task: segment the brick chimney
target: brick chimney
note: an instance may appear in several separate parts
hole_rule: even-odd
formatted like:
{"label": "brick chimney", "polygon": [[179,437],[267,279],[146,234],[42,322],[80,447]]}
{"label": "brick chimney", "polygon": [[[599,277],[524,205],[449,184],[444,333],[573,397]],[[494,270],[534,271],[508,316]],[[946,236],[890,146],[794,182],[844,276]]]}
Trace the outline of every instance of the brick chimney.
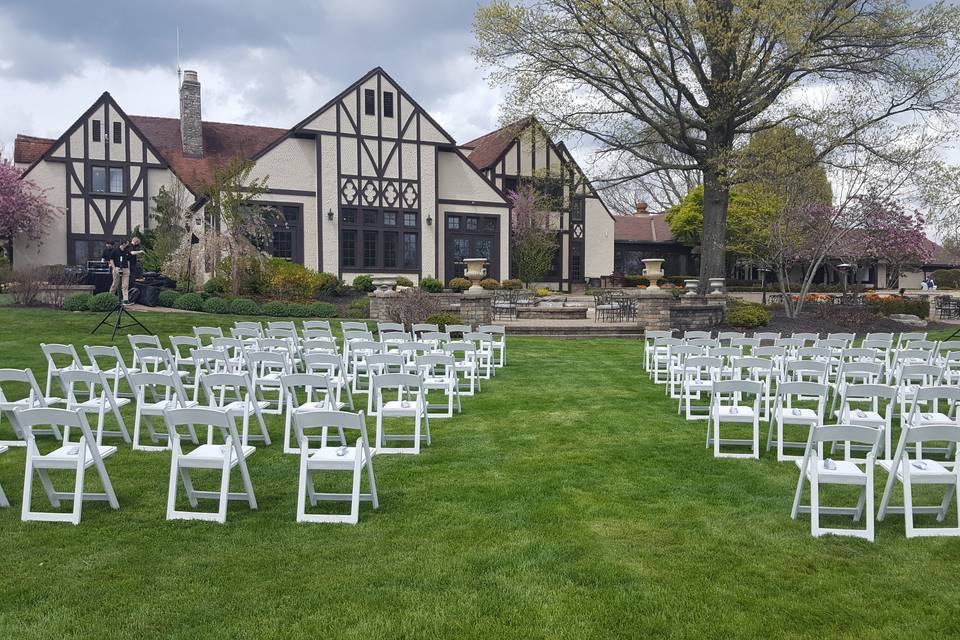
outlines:
{"label": "brick chimney", "polygon": [[635,215],[640,216],[647,214],[647,207],[648,207],[647,203],[643,201],[636,202],[636,208]]}
{"label": "brick chimney", "polygon": [[203,144],[201,114],[201,89],[196,70],[185,70],[180,89],[180,116],[181,138],[184,155],[190,157],[199,158],[203,156]]}

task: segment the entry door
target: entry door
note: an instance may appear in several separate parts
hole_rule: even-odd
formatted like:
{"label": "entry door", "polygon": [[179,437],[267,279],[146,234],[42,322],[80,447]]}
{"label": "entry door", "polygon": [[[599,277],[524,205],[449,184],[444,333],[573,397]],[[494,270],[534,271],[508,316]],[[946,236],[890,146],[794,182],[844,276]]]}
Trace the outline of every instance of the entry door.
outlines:
{"label": "entry door", "polygon": [[445,281],[458,277],[463,277],[465,267],[464,258],[487,258],[487,277],[500,280],[499,263],[499,216],[491,216],[471,214],[447,213],[445,220]]}

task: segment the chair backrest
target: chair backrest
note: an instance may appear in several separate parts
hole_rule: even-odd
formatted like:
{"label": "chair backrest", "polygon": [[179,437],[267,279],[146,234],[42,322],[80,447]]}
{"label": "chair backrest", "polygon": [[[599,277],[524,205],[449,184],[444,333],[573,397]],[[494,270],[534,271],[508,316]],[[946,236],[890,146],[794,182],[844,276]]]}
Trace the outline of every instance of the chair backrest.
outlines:
{"label": "chair backrest", "polygon": [[[17,369],[5,368],[0,370],[0,403],[14,403],[20,400],[30,400],[29,407],[46,407],[46,400],[31,369]],[[28,389],[27,394],[23,395],[22,385],[27,385]]]}
{"label": "chair backrest", "polygon": [[774,344],[788,349],[794,351],[805,346],[806,341],[802,339],[790,337],[788,338],[782,337],[775,340]]}
{"label": "chair backrest", "polygon": [[805,457],[810,455],[814,447],[823,444],[838,442],[856,443],[871,446],[867,456],[876,457],[883,435],[883,430],[877,427],[872,426],[845,424],[837,424],[835,425],[817,425],[810,429]]}
{"label": "chair backrest", "polygon": [[427,342],[438,346],[451,340],[450,334],[446,332],[435,331],[426,331],[421,333],[419,337],[421,341]]}
{"label": "chair backrest", "polygon": [[374,337],[372,332],[365,330],[345,330],[343,333],[344,343],[351,343],[359,341],[373,342]]}
{"label": "chair backrest", "polygon": [[756,332],[753,334],[753,338],[759,340],[762,346],[764,342],[768,341],[772,343],[781,338],[781,332]]}
{"label": "chair backrest", "polygon": [[82,388],[83,393],[90,399],[100,396],[107,398],[111,405],[115,404],[115,397],[111,388],[103,373],[99,371],[77,370],[62,370],[60,376],[63,386],[68,396],[68,406],[78,402],[78,387]]}
{"label": "chair backrest", "polygon": [[749,379],[765,381],[768,385],[773,373],[773,362],[767,359],[750,356],[734,358],[731,363],[731,367],[736,373],[742,377],[745,371]]}
{"label": "chair backrest", "polygon": [[253,328],[239,327],[234,327],[230,329],[230,334],[232,338],[244,340],[256,340],[262,336],[262,331]]}
{"label": "chair backrest", "polygon": [[[97,371],[116,369],[117,374],[121,377],[127,377],[128,371],[118,347],[114,346],[101,346],[85,345],[84,348],[91,366]],[[101,359],[107,359],[109,364],[102,366]]]}
{"label": "chair backrest", "polygon": [[866,334],[864,340],[876,340],[881,341],[892,342],[894,338],[894,334],[887,332],[871,332]]}
{"label": "chair backrest", "polygon": [[293,366],[292,360],[287,352],[273,351],[266,351],[256,350],[256,351],[246,351],[247,368],[251,375],[258,376],[279,372],[286,373],[292,372]]}
{"label": "chair backrest", "polygon": [[795,339],[802,340],[806,343],[814,343],[820,339],[820,334],[811,332],[795,332],[791,334],[791,337]]}
{"label": "chair backrest", "polygon": [[861,348],[868,348],[883,352],[887,352],[894,347],[892,341],[881,339],[866,339],[861,342]]}
{"label": "chair backrest", "polygon": [[849,348],[845,348],[841,353],[841,357],[844,361],[851,362],[876,362],[879,358],[878,349],[866,347]]}
{"label": "chair backrest", "polygon": [[422,378],[419,374],[403,373],[387,373],[382,375],[374,376],[373,381],[375,392],[378,396],[383,390],[394,389],[405,391],[418,392],[422,398],[423,384]]}
{"label": "chair backrest", "polygon": [[298,394],[299,390],[309,390],[324,393],[323,398],[329,404],[336,398],[333,383],[328,375],[313,373],[293,373],[280,376],[280,381],[287,395],[290,406],[296,408],[300,406],[300,402]]}
{"label": "chair backrest", "polygon": [[[305,450],[309,451],[311,442],[320,439],[320,447],[325,447],[327,435],[331,430],[352,430],[358,432],[360,443],[368,457],[370,455],[368,438],[365,418],[363,412],[353,413],[341,411],[325,410],[313,410],[294,413],[293,421],[298,441]],[[321,434],[319,438],[310,435],[317,432]]]}
{"label": "chair backrest", "polygon": [[181,405],[187,401],[187,395],[179,376],[174,372],[168,371],[155,373],[151,372],[129,374],[129,381],[138,402],[144,401],[146,388],[152,388],[156,391],[158,387],[163,389],[163,395],[166,400],[176,398]]}
{"label": "chair backrest", "polygon": [[684,376],[688,378],[692,377],[701,380],[709,379],[717,374],[722,368],[724,363],[722,358],[711,356],[690,356],[685,359],[683,369]]}
{"label": "chair backrest", "polygon": [[904,364],[897,372],[897,383],[901,385],[915,384],[923,386],[931,386],[940,384],[945,370],[939,366],[931,364]]}
{"label": "chair backrest", "polygon": [[377,330],[378,334],[382,334],[385,332],[405,332],[405,328],[402,323],[386,322],[377,322]]}
{"label": "chair backrest", "polygon": [[302,331],[309,331],[321,330],[332,331],[330,320],[304,320],[302,323]]}
{"label": "chair backrest", "polygon": [[662,348],[664,352],[668,351],[668,347],[672,346],[684,344],[684,340],[680,338],[675,338],[667,336],[663,336],[655,338],[652,345],[655,348]]}
{"label": "chair backrest", "polygon": [[164,419],[171,442],[180,442],[180,437],[176,427],[186,425],[207,425],[212,428],[212,432],[219,432],[224,442],[230,437],[236,458],[242,465],[244,460],[241,442],[234,420],[227,412],[213,407],[191,407],[185,408],[168,409],[164,411]]}
{"label": "chair backrest", "polygon": [[286,355],[291,356],[295,353],[294,345],[288,338],[274,338],[258,338],[256,341],[256,348],[260,351],[269,351],[288,354]]}
{"label": "chair backrest", "polygon": [[934,352],[920,349],[896,349],[893,355],[893,363],[894,369],[907,363],[930,363]]}
{"label": "chair backrest", "polygon": [[305,328],[302,332],[302,338],[304,341],[311,340],[336,340],[331,330],[327,328]]}
{"label": "chair backrest", "polygon": [[414,323],[411,328],[412,333],[416,336],[418,336],[423,333],[430,332],[439,332],[439,325],[430,323]]}
{"label": "chair backrest", "polygon": [[379,342],[374,341],[356,341],[351,343],[350,356],[353,361],[358,361],[362,360],[368,355],[378,353],[382,353],[384,349],[383,345]]}
{"label": "chair backrest", "polygon": [[284,339],[288,339],[294,341],[298,341],[299,337],[295,328],[283,327],[268,327],[265,332],[266,337],[275,339],[279,338]]}
{"label": "chair backrest", "polygon": [[506,327],[502,325],[480,325],[476,328],[478,332],[485,333],[494,336],[505,336],[506,331]]}
{"label": "chair backrest", "polygon": [[713,402],[718,403],[722,403],[726,397],[733,398],[735,402],[739,396],[746,395],[753,395],[755,403],[759,401],[759,397],[763,394],[763,385],[760,381],[746,380],[715,380],[712,388]]}
{"label": "chair backrest", "polygon": [[854,342],[856,338],[856,334],[847,332],[840,332],[838,333],[828,333],[827,339],[837,339],[845,341],[847,345],[848,345]]}
{"label": "chair backrest", "polygon": [[294,321],[267,321],[267,329],[279,329],[288,330],[296,332],[296,327]]}
{"label": "chair backrest", "polygon": [[170,353],[166,349],[155,347],[138,347],[133,349],[134,360],[139,370],[150,371],[175,370],[176,366]]}
{"label": "chair backrest", "polygon": [[305,368],[308,373],[320,373],[335,377],[339,375],[343,367],[343,362],[339,355],[330,353],[316,352],[306,353],[303,357],[303,363]]}
{"label": "chair backrest", "polygon": [[336,340],[324,338],[310,338],[304,340],[301,346],[301,350],[303,354],[314,353],[328,353],[335,354],[339,353],[339,349]]}
{"label": "chair backrest", "polygon": [[795,358],[803,360],[829,361],[833,353],[829,347],[802,347],[796,350]]}
{"label": "chair backrest", "polygon": [[457,361],[465,361],[474,359],[477,351],[476,347],[472,342],[462,341],[452,341],[443,345],[443,349],[444,353],[454,356]]}
{"label": "chair backrest", "polygon": [[960,340],[949,340],[940,342],[937,348],[937,352],[941,354],[960,351]]}
{"label": "chair backrest", "polygon": [[752,349],[751,356],[766,358],[774,360],[786,358],[787,352],[786,347],[774,346],[759,346]]}
{"label": "chair backrest", "polygon": [[71,443],[70,434],[70,428],[79,430],[88,447],[88,452],[96,463],[101,464],[101,459],[94,435],[91,430],[84,413],[69,409],[45,407],[37,407],[17,411],[17,420],[28,440],[33,434],[33,428],[38,426],[47,427],[61,427],[63,434],[63,445]]}
{"label": "chair backrest", "polygon": [[473,330],[471,325],[461,324],[449,324],[445,326],[446,332],[451,335],[457,333],[463,334],[471,332]]}
{"label": "chair backrest", "polygon": [[344,334],[349,331],[358,331],[369,332],[369,328],[366,322],[346,321],[341,321],[341,329]]}
{"label": "chair backrest", "polygon": [[453,356],[446,354],[440,354],[432,353],[430,354],[418,355],[415,359],[415,365],[418,372],[422,375],[427,375],[438,376],[437,368],[442,366],[443,370],[442,374],[451,377],[456,377],[455,369],[456,361]]}
{"label": "chair backrest", "polygon": [[843,394],[845,402],[860,402],[878,400],[891,400],[895,398],[896,392],[895,388],[887,385],[867,383],[858,383],[845,385]]}
{"label": "chair backrest", "polygon": [[939,344],[937,341],[927,340],[913,340],[905,342],[905,348],[908,349],[925,350],[938,351]]}
{"label": "chair backrest", "polygon": [[752,350],[760,346],[760,340],[756,338],[737,337],[739,338],[732,338],[729,343],[731,347],[748,348]]}
{"label": "chair backrest", "polygon": [[838,373],[838,377],[869,379],[875,381],[879,379],[883,369],[883,364],[874,362],[843,362]]}
{"label": "chair backrest", "polygon": [[802,381],[814,381],[822,383],[827,381],[830,367],[829,363],[824,361],[802,360],[788,360],[784,366],[784,372],[787,380]]}
{"label": "chair backrest", "polygon": [[688,356],[702,355],[706,355],[706,349],[700,346],[682,344],[678,345],[672,345],[668,347],[671,358],[671,361],[675,360],[684,361]]}
{"label": "chair backrest", "polygon": [[[41,349],[47,361],[48,368],[59,371],[68,368],[82,368],[82,363],[74,345],[70,344],[53,344],[41,343]],[[64,360],[69,360],[69,362],[64,362]]]}
{"label": "chair backrest", "polygon": [[927,336],[927,332],[903,332],[898,337],[896,347],[899,349],[909,342],[917,340],[926,340]]}
{"label": "chair backrest", "polygon": [[159,337],[155,335],[139,334],[141,335],[127,335],[131,349],[136,349],[142,347],[162,348],[162,347]]}
{"label": "chair backrest", "polygon": [[830,349],[834,351],[844,350],[850,342],[841,338],[827,338],[825,339],[816,340],[815,346]]}
{"label": "chair backrest", "polygon": [[202,343],[210,344],[211,339],[216,338],[223,337],[224,335],[222,328],[211,326],[193,326],[193,332],[194,336],[201,340]]}
{"label": "chair backrest", "polygon": [[789,402],[793,399],[802,399],[817,397],[824,403],[829,394],[829,387],[827,384],[805,381],[788,381],[779,384],[777,390],[778,397]]}
{"label": "chair backrest", "polygon": [[690,331],[684,331],[682,338],[686,340],[695,339],[712,339],[712,332],[708,331],[688,330]]}
{"label": "chair backrest", "polygon": [[381,331],[379,335],[381,343],[386,344],[390,343],[394,344],[411,340],[412,335],[402,331]]}
{"label": "chair backrest", "polygon": [[234,321],[234,328],[256,331],[259,336],[263,337],[263,326],[261,322],[257,321]]}
{"label": "chair backrest", "polygon": [[711,338],[684,338],[682,342],[690,345],[701,346],[711,350],[720,348],[720,344],[718,340]]}
{"label": "chair backrest", "polygon": [[[200,380],[210,406],[222,406],[223,402],[228,402],[233,399],[240,400],[254,397],[249,377],[245,374],[235,373],[205,373],[200,375]],[[228,395],[228,391],[232,396]]]}
{"label": "chair backrest", "polygon": [[644,333],[644,340],[648,345],[652,345],[654,341],[659,338],[672,338],[675,330],[646,330]]}
{"label": "chair backrest", "polygon": [[370,373],[376,375],[382,375],[389,372],[403,372],[404,366],[406,362],[403,356],[398,353],[374,353],[366,356],[364,360]]}
{"label": "chair backrest", "polygon": [[170,340],[171,350],[174,356],[178,358],[188,358],[192,357],[192,350],[201,348],[202,344],[199,338],[192,336],[170,336]]}
{"label": "chair backrest", "polygon": [[225,351],[219,349],[209,348],[201,348],[192,351],[192,355],[196,369],[198,374],[203,373],[231,372],[234,368],[233,364]]}

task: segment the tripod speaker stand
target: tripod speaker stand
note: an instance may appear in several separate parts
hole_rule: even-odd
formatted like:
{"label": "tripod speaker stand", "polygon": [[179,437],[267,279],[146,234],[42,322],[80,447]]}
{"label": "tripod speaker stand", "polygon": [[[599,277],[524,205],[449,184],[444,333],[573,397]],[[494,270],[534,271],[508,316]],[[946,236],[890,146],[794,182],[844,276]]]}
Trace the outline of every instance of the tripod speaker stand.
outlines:
{"label": "tripod speaker stand", "polygon": [[[149,334],[153,333],[130,312],[122,302],[118,302],[117,306],[106,314],[102,320],[98,323],[91,333],[96,333],[103,325],[108,325],[109,321],[113,318],[113,328],[110,341],[114,340],[118,330],[134,326],[139,326],[145,333]],[[135,301],[140,293],[138,289],[131,289],[129,293],[131,303]],[[125,316],[132,321],[125,324],[123,322]]]}

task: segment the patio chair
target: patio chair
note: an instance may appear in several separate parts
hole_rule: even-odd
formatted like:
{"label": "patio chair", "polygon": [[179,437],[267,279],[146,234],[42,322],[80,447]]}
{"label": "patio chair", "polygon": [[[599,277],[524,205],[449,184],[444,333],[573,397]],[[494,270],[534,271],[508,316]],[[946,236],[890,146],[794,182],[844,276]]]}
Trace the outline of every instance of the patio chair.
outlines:
{"label": "patio chair", "polygon": [[[4,440],[0,438],[0,446],[11,447],[23,447],[27,445],[26,435],[17,418],[18,411],[33,408],[45,408],[49,406],[47,399],[41,391],[32,370],[28,369],[0,369],[0,422],[5,416],[10,423],[13,438]],[[34,428],[34,435],[51,436],[58,440],[62,439],[61,433],[56,425],[51,425],[49,429]],[[26,395],[22,394],[26,386]],[[63,401],[59,397],[54,400]]]}
{"label": "patio chair", "polygon": [[249,374],[253,385],[254,396],[257,401],[264,401],[269,404],[261,410],[264,414],[279,415],[283,413],[285,398],[284,387],[281,383],[281,377],[294,372],[293,364],[288,352],[270,351],[247,351],[247,357]]}
{"label": "patio chair", "polygon": [[93,371],[93,366],[83,364],[73,344],[52,344],[40,343],[41,350],[45,357],[47,364],[47,370],[46,381],[43,394],[46,400],[47,405],[54,405],[62,403],[64,399],[52,395],[52,384],[55,379],[59,382],[61,372],[68,370],[78,370]]}
{"label": "patio chair", "polygon": [[[101,445],[104,436],[121,437],[125,443],[131,443],[131,438],[124,421],[120,409],[130,403],[130,398],[116,398],[111,387],[104,374],[98,371],[65,370],[61,372],[60,378],[67,394],[66,409],[78,412],[97,415],[96,444]],[[105,419],[108,412],[112,414],[117,424],[117,430],[105,430]]]}
{"label": "patio chair", "polygon": [[[69,522],[75,525],[80,524],[83,501],[106,501],[114,509],[119,509],[119,504],[103,461],[116,453],[116,447],[100,445],[91,431],[83,411],[45,407],[20,410],[17,418],[24,431],[27,443],[26,459],[21,517],[21,521]],[[73,511],[65,513],[33,511],[32,502],[34,473],[36,473],[52,507],[59,508],[62,500],[73,501]],[[44,453],[38,447],[35,430],[39,426],[42,431],[61,430],[64,436],[62,441],[54,450]],[[73,470],[75,475],[72,491],[60,491],[56,489],[49,475],[50,470]],[[86,470],[94,467],[103,487],[103,492],[89,492],[85,490],[85,480]],[[70,429],[79,430],[79,441],[70,440]]]}
{"label": "patio chair", "polygon": [[[257,400],[250,378],[245,373],[205,373],[199,378],[209,407],[226,413],[232,418],[240,417],[242,421],[241,443],[245,448],[251,440],[261,441],[268,446],[272,443],[263,416],[263,410],[269,402]],[[260,430],[259,434],[251,435],[249,427],[251,413],[256,419]]]}
{"label": "patio chair", "polygon": [[494,360],[494,364],[496,368],[501,368],[505,366],[506,350],[506,328],[501,325],[481,325],[477,327],[477,331],[491,336],[494,352],[496,356]]}
{"label": "patio chair", "polygon": [[347,399],[346,406],[353,411],[354,405],[352,390],[352,382],[350,377],[347,373],[341,357],[335,354],[317,353],[304,354],[304,366],[306,373],[317,373],[327,376],[335,388],[335,399],[338,405],[342,404],[342,395],[346,391]]}
{"label": "patio chair", "polygon": [[[686,358],[681,370],[680,389],[681,400],[678,404],[678,414],[683,407],[686,420],[709,419],[710,404],[698,406],[693,404],[694,400],[700,400],[705,395],[709,396],[712,391],[714,383],[719,379],[721,370],[723,366],[723,360],[717,357],[692,355]],[[694,411],[701,408],[701,412]]]}
{"label": "patio chair", "polygon": [[[462,413],[462,409],[458,379],[456,369],[456,360],[450,354],[431,354],[417,355],[415,362],[415,372],[422,377],[424,391],[427,395],[428,416],[432,418],[453,418],[455,408],[457,413]],[[429,394],[430,390],[440,390],[445,394],[447,407],[446,412],[429,413]]]}
{"label": "patio chair", "polygon": [[[811,520],[811,534],[815,537],[830,535],[857,537],[873,542],[875,538],[874,505],[874,481],[875,461],[882,434],[879,428],[861,425],[840,424],[836,425],[818,425],[811,428],[803,459],[797,462],[800,472],[790,517],[795,520],[800,513],[809,513]],[[855,507],[823,506],[820,499],[820,487],[827,484],[860,487],[859,497]],[[855,442],[868,450],[866,460],[853,460],[848,457],[842,460],[823,459],[824,444],[834,446],[840,442]],[[820,522],[821,515],[850,515],[855,523],[865,518],[865,529],[858,529],[821,527]],[[801,504],[805,483],[810,483],[810,505]]]}
{"label": "patio chair", "polygon": [[[372,463],[373,455],[369,444],[364,413],[355,414],[338,411],[307,411],[295,415],[295,424],[298,438],[303,444],[300,449],[300,460],[296,522],[323,522],[357,524],[361,501],[369,501],[374,509],[380,507]],[[337,472],[352,472],[352,489],[350,493],[318,493],[314,487],[312,474],[319,472]],[[349,501],[351,506],[349,515],[306,513],[306,501],[308,497],[312,506],[316,506],[319,501]],[[357,436],[353,447],[345,444],[336,447],[328,445],[326,436],[330,428],[335,428],[342,434],[346,431],[351,431]],[[321,431],[320,447],[312,448],[310,433]],[[367,493],[362,493],[361,488],[365,471],[369,489]]]}
{"label": "patio chair", "polygon": [[[283,375],[280,380],[285,392],[286,406],[284,426],[283,447],[284,453],[299,454],[304,442],[298,433],[295,443],[291,443],[292,426],[296,415],[304,412],[321,411],[340,411],[344,405],[338,401],[334,387],[329,376],[315,373],[297,373]],[[347,445],[343,432],[339,431],[340,445]],[[324,431],[323,435],[325,440],[327,435]],[[301,394],[304,398],[301,402]]]}
{"label": "patio chair", "polygon": [[[835,414],[838,423],[870,426],[880,429],[883,435],[883,452],[884,458],[889,459],[891,452],[892,415],[896,397],[896,388],[881,384],[846,384],[840,396],[839,407]],[[848,444],[845,454],[848,458],[851,448]],[[852,447],[856,450],[864,450],[859,447]]]}
{"label": "patio chair", "polygon": [[[195,520],[225,523],[229,500],[245,500],[251,509],[258,509],[252,483],[247,466],[247,460],[255,451],[254,447],[242,443],[232,416],[229,412],[213,408],[193,408],[170,409],[163,413],[172,449],[166,516],[166,520]],[[208,428],[208,441],[188,451],[184,450],[177,426],[195,424],[206,424]],[[190,472],[197,469],[220,470],[221,474],[219,490],[197,490]],[[182,510],[175,508],[179,482],[183,484],[188,501],[193,510]],[[219,501],[217,512],[196,511],[199,499],[211,499]],[[231,471],[238,467],[243,485],[243,491],[230,492]],[[215,436],[218,432],[223,444],[217,444]]]}

